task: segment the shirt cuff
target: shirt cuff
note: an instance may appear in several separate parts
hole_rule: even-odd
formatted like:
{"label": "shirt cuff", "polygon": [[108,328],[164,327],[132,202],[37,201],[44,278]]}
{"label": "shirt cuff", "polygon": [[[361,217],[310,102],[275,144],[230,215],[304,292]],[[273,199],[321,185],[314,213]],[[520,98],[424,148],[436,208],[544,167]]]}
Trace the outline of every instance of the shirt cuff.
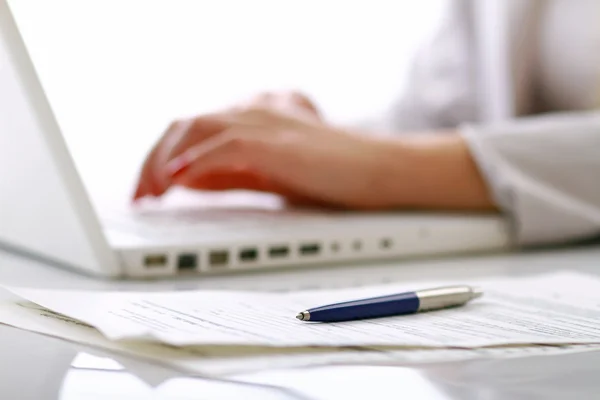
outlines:
{"label": "shirt cuff", "polygon": [[[586,149],[592,149],[598,141],[598,121],[591,118],[555,119],[550,118],[535,121],[508,123],[494,126],[460,125],[459,130],[485,182],[494,202],[508,221],[512,242],[519,246],[539,246],[572,242],[586,239],[600,231],[600,205],[595,202],[596,196],[589,196],[590,188],[582,177],[600,165],[600,150],[594,149],[585,162],[579,162]],[[564,157],[572,162],[564,164],[558,160]],[[569,140],[565,140],[567,132]]]}
{"label": "shirt cuff", "polygon": [[518,235],[517,221],[513,212],[513,190],[501,168],[502,160],[497,157],[494,151],[490,150],[486,142],[482,137],[485,134],[477,126],[469,124],[460,125],[459,134],[462,136],[479,171],[482,176],[494,204],[501,212],[508,222],[511,239],[515,242]]}

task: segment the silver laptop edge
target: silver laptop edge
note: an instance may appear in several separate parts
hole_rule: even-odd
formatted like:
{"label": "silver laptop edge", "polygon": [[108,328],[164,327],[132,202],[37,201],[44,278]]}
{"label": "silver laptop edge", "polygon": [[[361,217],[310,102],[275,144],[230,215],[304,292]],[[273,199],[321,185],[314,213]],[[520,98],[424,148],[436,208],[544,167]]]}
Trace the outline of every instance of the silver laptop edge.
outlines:
{"label": "silver laptop edge", "polygon": [[[35,69],[7,0],[0,0],[0,116],[0,130],[3,136],[0,154],[0,191],[2,195],[0,202],[0,240],[11,246],[45,257],[57,263],[67,265],[96,275],[117,276],[122,273],[117,256],[109,247],[62,136],[61,132]],[[20,173],[18,183],[4,178],[6,172],[38,167],[39,171],[27,171]],[[50,151],[42,153],[52,158],[41,158],[30,145],[43,140]],[[45,184],[45,179],[55,183],[54,188]],[[16,135],[20,136],[7,147],[9,137],[13,140]],[[55,218],[49,218],[48,213],[57,211]],[[61,236],[59,241],[50,238]],[[31,200],[37,196],[37,204]],[[67,194],[66,198],[60,194]]]}

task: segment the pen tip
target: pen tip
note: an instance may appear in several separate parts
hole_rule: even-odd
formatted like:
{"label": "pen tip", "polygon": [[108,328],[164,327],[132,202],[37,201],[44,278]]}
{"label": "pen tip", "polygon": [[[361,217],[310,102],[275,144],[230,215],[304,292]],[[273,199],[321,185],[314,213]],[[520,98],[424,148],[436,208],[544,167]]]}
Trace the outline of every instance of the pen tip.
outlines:
{"label": "pen tip", "polygon": [[472,291],[472,298],[478,298],[482,296],[483,296],[483,290],[480,288],[473,288]]}
{"label": "pen tip", "polygon": [[310,313],[308,311],[305,311],[298,313],[296,316],[297,319],[302,320],[309,320],[310,318]]}

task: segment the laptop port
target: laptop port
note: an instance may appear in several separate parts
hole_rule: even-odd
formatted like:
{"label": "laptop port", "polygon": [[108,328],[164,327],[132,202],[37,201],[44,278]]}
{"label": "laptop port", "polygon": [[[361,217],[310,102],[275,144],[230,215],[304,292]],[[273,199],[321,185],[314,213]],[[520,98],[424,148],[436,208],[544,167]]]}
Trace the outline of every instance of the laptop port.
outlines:
{"label": "laptop port", "polygon": [[220,250],[216,251],[212,251],[209,256],[209,262],[211,267],[220,267],[225,266],[228,264],[229,260],[229,254],[227,251],[223,250]]}
{"label": "laptop port", "polygon": [[239,257],[241,261],[245,262],[249,262],[256,261],[258,257],[258,250],[254,248],[248,248],[246,249],[242,249],[240,252]]}
{"label": "laptop port", "polygon": [[312,244],[305,244],[300,246],[300,250],[299,250],[301,255],[315,255],[319,253],[320,251],[320,245],[315,243],[310,243]]}
{"label": "laptop port", "polygon": [[197,266],[197,255],[192,253],[188,253],[184,254],[180,254],[178,258],[178,261],[177,266],[180,271],[187,270],[192,270],[196,268]]}
{"label": "laptop port", "polygon": [[392,240],[388,238],[385,238],[381,240],[380,245],[382,248],[387,249],[391,248],[392,246]]}
{"label": "laptop port", "polygon": [[290,251],[288,246],[274,246],[276,247],[271,247],[269,250],[269,256],[272,258],[281,258],[286,257],[289,255],[289,251]]}
{"label": "laptop port", "polygon": [[167,256],[163,254],[150,254],[145,256],[144,260],[144,264],[145,266],[150,268],[163,267],[167,265]]}

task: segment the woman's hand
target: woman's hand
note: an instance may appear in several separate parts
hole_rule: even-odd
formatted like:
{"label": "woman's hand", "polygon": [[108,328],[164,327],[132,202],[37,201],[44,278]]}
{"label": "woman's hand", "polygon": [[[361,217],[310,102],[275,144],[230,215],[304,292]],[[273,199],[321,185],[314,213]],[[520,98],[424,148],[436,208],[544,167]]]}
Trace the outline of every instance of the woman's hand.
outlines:
{"label": "woman's hand", "polygon": [[241,189],[281,194],[291,201],[355,209],[423,208],[438,209],[496,209],[492,198],[464,140],[457,132],[440,132],[429,134],[403,135],[399,137],[359,135],[330,126],[322,121],[316,107],[306,97],[293,93],[259,95],[248,102],[220,113],[202,116],[173,123],[145,160],[134,199],[150,196],[162,196],[173,184],[199,190],[218,191]]}
{"label": "woman's hand", "polygon": [[264,95],[258,97],[247,105],[236,107],[224,112],[175,122],[156,145],[144,163],[135,198],[163,195],[173,184],[200,190],[219,190],[244,189],[281,194],[290,200],[351,208],[374,208],[386,206],[390,200],[386,189],[394,179],[392,165],[399,165],[392,148],[383,140],[347,133],[322,122],[316,109],[305,97],[294,95],[290,96]]}

